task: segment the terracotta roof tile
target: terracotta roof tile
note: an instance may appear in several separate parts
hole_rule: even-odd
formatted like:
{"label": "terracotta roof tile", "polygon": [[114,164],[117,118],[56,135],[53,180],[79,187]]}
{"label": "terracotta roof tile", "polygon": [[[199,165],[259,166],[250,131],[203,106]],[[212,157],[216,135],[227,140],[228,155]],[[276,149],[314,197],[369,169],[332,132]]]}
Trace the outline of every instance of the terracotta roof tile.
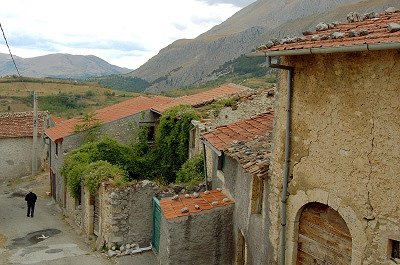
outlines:
{"label": "terracotta roof tile", "polygon": [[[163,214],[166,219],[171,219],[179,217],[186,216],[200,212],[213,209],[218,207],[222,207],[235,203],[225,195],[222,191],[218,190],[211,190],[208,195],[203,192],[199,193],[199,197],[196,198],[192,193],[188,199],[183,194],[179,196],[176,200],[173,200],[172,197],[167,198],[163,198],[160,200],[160,204]],[[189,211],[182,213],[182,210],[185,206]],[[216,201],[218,204],[214,206],[212,203]],[[201,206],[197,210],[195,205]],[[226,197],[229,201],[223,201]]]}
{"label": "terracotta roof tile", "polygon": [[211,131],[203,134],[203,138],[212,145],[219,150],[222,151],[230,147],[231,144],[236,141],[247,141],[255,139],[256,137],[264,134],[267,132],[272,130],[273,116],[273,112],[268,113],[260,114],[247,120],[239,121],[235,123],[217,127]]}
{"label": "terracotta roof tile", "polygon": [[[131,115],[139,113],[142,111],[150,109],[151,107],[168,103],[172,100],[171,98],[159,96],[150,98],[139,96],[104,108],[99,110],[95,111],[96,117],[100,123],[106,123],[130,116]],[[74,127],[82,121],[78,118],[73,118],[60,123],[60,124],[46,130],[48,137],[54,141],[56,141],[70,135],[74,134]]]}
{"label": "terracotta roof tile", "polygon": [[[0,138],[11,138],[28,137],[32,137],[33,133],[33,112],[16,112],[12,113],[0,113]],[[44,123],[48,114],[47,112],[38,112],[38,133],[43,133],[45,124]]]}
{"label": "terracotta roof tile", "polygon": [[[379,14],[377,18],[369,19],[359,22],[341,24],[337,25],[333,28],[321,31],[317,31],[310,35],[304,36],[303,41],[294,43],[282,44],[278,44],[270,48],[264,47],[260,47],[257,51],[267,53],[275,51],[295,50],[302,49],[318,48],[341,47],[345,47],[357,45],[391,43],[400,43],[400,31],[393,32],[389,32],[387,28],[389,23],[400,23],[400,12],[395,13],[387,14]],[[318,38],[324,35],[329,36],[335,32],[340,32],[345,34],[343,38],[333,39],[330,37],[325,40]],[[352,30],[359,31],[363,29],[368,31],[368,34],[362,36],[350,37],[349,32]],[[317,40],[312,40],[312,38],[317,38]]]}
{"label": "terracotta roof tile", "polygon": [[151,109],[159,113],[163,112],[169,108],[180,105],[190,105],[195,106],[207,103],[214,100],[223,98],[231,96],[249,89],[246,87],[234,84],[226,84],[211,90],[192,95],[187,96],[183,96],[175,99],[172,102],[158,106],[155,106]]}
{"label": "terracotta roof tile", "polygon": [[235,123],[218,127],[211,131],[203,134],[204,139],[218,150],[235,159],[241,164],[245,171],[263,178],[267,177],[270,158],[270,147],[273,124],[273,112],[268,112],[256,116],[246,120],[239,121]]}

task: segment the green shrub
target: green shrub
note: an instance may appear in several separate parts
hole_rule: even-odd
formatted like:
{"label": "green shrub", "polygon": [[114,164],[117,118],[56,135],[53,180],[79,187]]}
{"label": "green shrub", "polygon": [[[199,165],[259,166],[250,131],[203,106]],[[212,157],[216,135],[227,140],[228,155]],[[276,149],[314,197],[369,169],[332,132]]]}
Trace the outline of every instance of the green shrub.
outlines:
{"label": "green shrub", "polygon": [[203,181],[205,176],[204,171],[204,164],[203,156],[201,155],[195,155],[184,163],[181,168],[177,173],[176,183],[183,183],[191,185],[196,185]]}
{"label": "green shrub", "polygon": [[91,161],[90,156],[87,152],[82,152],[79,150],[75,150],[77,151],[72,152],[66,156],[61,172],[64,177],[65,177],[66,183],[71,193],[72,197],[79,199],[81,192],[81,185],[82,175],[88,166]]}
{"label": "green shrub", "polygon": [[157,172],[158,176],[164,179],[168,183],[175,181],[177,171],[179,170],[182,165],[188,158],[189,136],[189,132],[193,127],[191,121],[200,118],[190,106],[184,105],[180,106],[174,107],[167,110],[160,119],[159,125],[156,132],[156,138],[155,161],[158,163],[157,168]]}
{"label": "green shrub", "polygon": [[88,165],[87,169],[83,173],[83,183],[89,190],[90,194],[95,195],[101,183],[106,180],[111,179],[120,184],[126,182],[126,172],[117,165],[113,165],[108,162],[104,161],[97,161]]}

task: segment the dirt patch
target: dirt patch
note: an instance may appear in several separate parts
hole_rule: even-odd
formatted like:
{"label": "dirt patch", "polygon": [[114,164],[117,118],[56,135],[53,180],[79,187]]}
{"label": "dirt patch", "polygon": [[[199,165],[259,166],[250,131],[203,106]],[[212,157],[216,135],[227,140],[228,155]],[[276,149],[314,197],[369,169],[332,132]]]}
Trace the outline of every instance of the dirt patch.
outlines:
{"label": "dirt patch", "polygon": [[0,235],[0,248],[4,248],[5,244],[7,241],[7,237],[5,235],[1,234]]}

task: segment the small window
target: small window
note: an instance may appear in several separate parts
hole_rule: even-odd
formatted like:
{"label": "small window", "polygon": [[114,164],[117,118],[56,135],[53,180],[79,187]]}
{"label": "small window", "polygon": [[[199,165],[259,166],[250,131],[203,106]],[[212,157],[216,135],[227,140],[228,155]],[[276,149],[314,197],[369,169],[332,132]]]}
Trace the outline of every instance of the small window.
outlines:
{"label": "small window", "polygon": [[155,138],[155,126],[150,126],[148,127],[148,131],[147,138],[148,142],[154,142]]}
{"label": "small window", "polygon": [[394,240],[389,239],[389,245],[388,249],[389,253],[389,256],[394,259],[400,259],[400,241]]}
{"label": "small window", "polygon": [[226,159],[224,153],[223,153],[219,156],[218,157],[218,170],[222,171],[223,173],[225,169],[225,167],[226,162],[225,159]]}
{"label": "small window", "polygon": [[264,179],[254,175],[253,177],[252,188],[251,207],[251,213],[256,214],[261,214],[262,212],[263,201],[264,183]]}
{"label": "small window", "polygon": [[59,151],[59,145],[57,141],[55,144],[55,155],[57,155],[58,157]]}

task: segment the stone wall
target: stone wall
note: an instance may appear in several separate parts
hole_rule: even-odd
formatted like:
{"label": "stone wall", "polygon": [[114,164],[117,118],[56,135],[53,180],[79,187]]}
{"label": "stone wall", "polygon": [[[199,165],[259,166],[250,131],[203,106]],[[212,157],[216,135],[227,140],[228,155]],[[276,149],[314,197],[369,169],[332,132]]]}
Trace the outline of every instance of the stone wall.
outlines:
{"label": "stone wall", "polygon": [[152,182],[145,180],[137,184],[125,187],[115,187],[111,185],[103,185],[100,190],[100,195],[101,223],[100,221],[101,230],[99,238],[108,248],[114,245],[131,244],[137,244],[141,247],[147,247],[150,245],[152,232],[152,198],[160,192],[160,188]]}
{"label": "stone wall", "polygon": [[[349,227],[352,237],[352,264],[389,264],[388,240],[400,238],[400,207],[398,183],[400,168],[400,149],[396,147],[400,142],[400,54],[396,51],[378,51],[376,52],[342,53],[322,55],[296,56],[286,58],[284,63],[295,67],[292,104],[293,108],[290,163],[290,181],[289,185],[287,249],[286,254],[289,263],[295,261],[297,245],[297,223],[302,207],[309,202],[315,201],[328,205],[338,211]],[[276,130],[272,164],[275,189],[270,195],[269,202],[279,201],[284,158],[285,121],[286,113],[285,108],[287,79],[287,71],[281,71],[280,82],[278,90],[278,107],[276,111]],[[278,236],[270,235],[272,241],[278,246]],[[279,232],[279,224],[277,219],[274,224]]]}
{"label": "stone wall", "polygon": [[160,236],[160,252],[158,256],[159,265],[189,264],[229,265],[233,264],[233,225],[232,221],[233,205],[216,208],[208,211],[204,211],[187,216],[170,219],[162,218]]}
{"label": "stone wall", "polygon": [[[0,141],[0,181],[8,180],[14,178],[29,175],[32,173],[32,150],[33,142],[32,137],[21,137],[19,138],[1,138]],[[38,146],[38,150],[37,159],[38,170],[44,166],[44,161],[46,157],[46,146],[43,138],[38,136],[37,142]]]}

